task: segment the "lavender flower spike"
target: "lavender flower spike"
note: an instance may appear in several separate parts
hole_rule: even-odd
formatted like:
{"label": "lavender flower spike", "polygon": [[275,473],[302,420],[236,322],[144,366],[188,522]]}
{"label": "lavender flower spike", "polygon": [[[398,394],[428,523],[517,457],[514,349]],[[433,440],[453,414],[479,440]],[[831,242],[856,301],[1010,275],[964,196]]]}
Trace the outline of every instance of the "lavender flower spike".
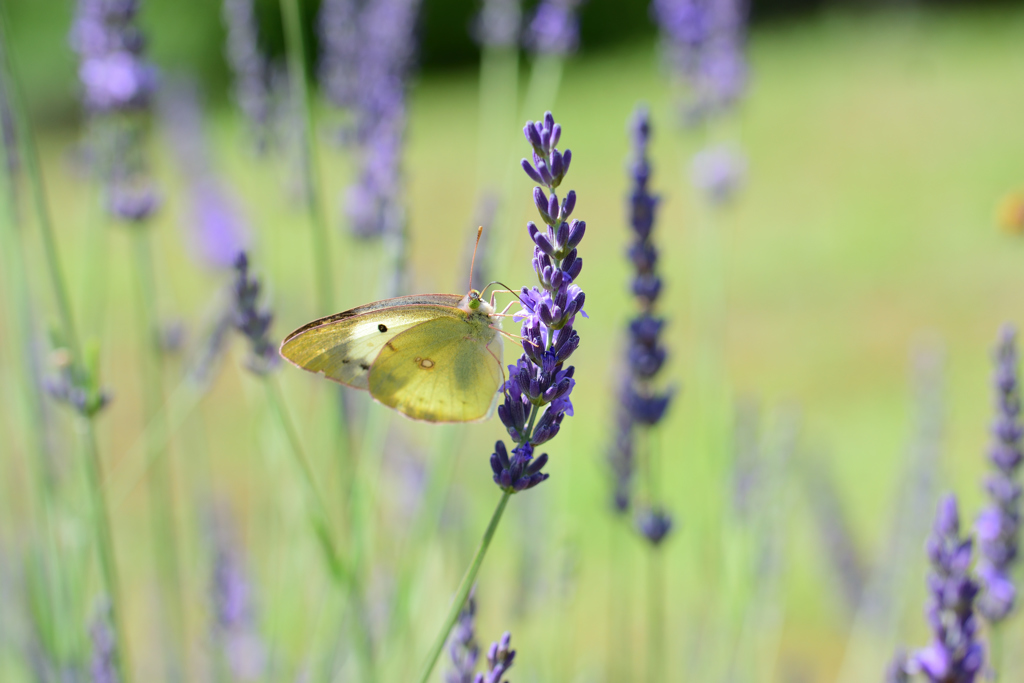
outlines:
{"label": "lavender flower spike", "polygon": [[246,575],[243,559],[231,537],[225,520],[217,520],[213,535],[215,561],[213,569],[211,595],[216,619],[213,636],[235,681],[256,681],[263,678],[266,665],[266,655],[263,643],[256,629],[252,603],[251,586]]}
{"label": "lavender flower spike", "polygon": [[110,622],[111,618],[109,604],[103,604],[99,610],[91,626],[90,631],[92,643],[92,654],[89,668],[92,683],[119,683],[120,679],[117,673],[115,662],[116,658],[115,650],[116,643]]}
{"label": "lavender flower spike", "polygon": [[488,653],[488,668],[486,672],[477,674],[474,683],[503,683],[502,678],[512,665],[516,652],[510,648],[511,633],[505,632],[499,641],[491,644]]}
{"label": "lavender flower spike", "polygon": [[[627,255],[633,267],[632,291],[639,311],[627,327],[628,340],[624,365],[627,371],[621,385],[616,423],[617,431],[610,459],[614,478],[614,507],[617,512],[625,512],[629,508],[635,463],[634,440],[637,430],[655,426],[663,419],[671,400],[671,392],[656,390],[654,383],[667,358],[667,351],[660,338],[666,321],[654,312],[662,289],[662,281],[657,269],[658,251],[652,237],[660,198],[652,193],[649,187],[651,168],[648,152],[651,134],[650,116],[646,108],[640,106],[634,114],[630,128],[633,141],[633,156],[629,168],[631,187],[627,199],[627,213],[631,234]],[[667,511],[652,503],[636,514],[636,529],[654,545],[660,544],[671,531],[672,521]],[[640,453],[641,464],[650,467],[650,461],[641,459],[648,454]]]}
{"label": "lavender flower spike", "polygon": [[556,190],[569,171],[572,156],[570,151],[561,152],[557,147],[562,130],[548,111],[541,122],[527,122],[523,133],[533,149],[532,160],[522,159],[522,165],[528,176],[544,185],[547,191],[539,187],[534,188],[534,200],[545,228],[529,222],[527,228],[534,245],[533,265],[540,287],[522,288],[520,299],[524,307],[514,318],[522,322],[523,354],[516,364],[509,367],[509,380],[503,385],[504,403],[498,407],[498,415],[516,445],[510,456],[504,444],[499,441],[491,458],[494,481],[506,492],[513,493],[534,487],[549,477],[542,470],[548,459],[546,453],[534,458],[535,448],[555,437],[565,416],[574,414],[570,396],[575,384],[575,368],[565,364],[579,345],[579,336],[573,328],[577,313],[587,316],[583,310],[585,295],[575,282],[584,266],[577,249],[586,231],[586,222],[569,218],[576,205],[576,194],[571,189],[560,202]]}
{"label": "lavender flower spike", "polygon": [[250,356],[247,362],[249,369],[259,375],[267,374],[276,366],[279,357],[275,345],[270,341],[268,333],[274,315],[267,309],[259,307],[258,302],[261,285],[257,278],[249,274],[249,262],[245,252],[240,252],[235,260],[236,278],[233,284],[234,306],[234,326],[250,343]]}
{"label": "lavender flower spike", "polygon": [[978,602],[978,610],[990,622],[997,623],[1006,618],[1015,607],[1016,589],[1010,576],[1018,556],[1021,485],[1016,477],[1022,460],[1021,439],[1023,432],[1020,417],[1021,405],[1018,374],[1018,359],[1015,330],[1009,326],[1004,326],[995,354],[996,366],[993,379],[995,389],[997,413],[992,429],[993,442],[989,451],[989,458],[995,469],[985,483],[992,504],[979,515],[975,527],[979,543],[980,557],[977,568],[983,592]]}
{"label": "lavender flower spike", "polygon": [[476,642],[474,627],[476,606],[474,597],[471,592],[464,606],[453,629],[449,644],[449,651],[452,662],[452,667],[445,676],[446,683],[473,683],[475,671],[479,657],[479,648]]}
{"label": "lavender flower spike", "polygon": [[582,0],[542,0],[537,7],[524,38],[527,49],[533,53],[564,56],[575,52],[579,44],[579,23],[576,11]]}
{"label": "lavender flower spike", "polygon": [[984,648],[977,638],[977,620],[974,613],[974,604],[979,587],[969,574],[973,542],[960,536],[960,521],[955,496],[949,495],[939,503],[933,530],[926,547],[933,568],[928,577],[929,600],[926,609],[926,615],[934,635],[933,643],[915,653],[908,664],[908,672],[923,673],[931,683],[973,683],[984,664]]}
{"label": "lavender flower spike", "polygon": [[222,11],[223,22],[226,29],[226,57],[234,77],[234,96],[237,104],[248,122],[254,137],[255,147],[258,152],[265,152],[268,145],[271,120],[270,72],[268,62],[259,45],[259,30],[254,0],[223,0]]}

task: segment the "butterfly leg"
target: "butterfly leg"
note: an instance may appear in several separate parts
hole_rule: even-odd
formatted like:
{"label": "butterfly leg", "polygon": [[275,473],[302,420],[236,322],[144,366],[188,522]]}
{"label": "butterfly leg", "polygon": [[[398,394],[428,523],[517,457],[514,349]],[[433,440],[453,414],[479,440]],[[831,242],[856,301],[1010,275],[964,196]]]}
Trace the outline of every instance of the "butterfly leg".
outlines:
{"label": "butterfly leg", "polygon": [[488,326],[492,329],[498,332],[507,338],[519,343],[525,342],[530,344],[539,348],[538,344],[519,335],[515,335],[500,328],[493,326]]}

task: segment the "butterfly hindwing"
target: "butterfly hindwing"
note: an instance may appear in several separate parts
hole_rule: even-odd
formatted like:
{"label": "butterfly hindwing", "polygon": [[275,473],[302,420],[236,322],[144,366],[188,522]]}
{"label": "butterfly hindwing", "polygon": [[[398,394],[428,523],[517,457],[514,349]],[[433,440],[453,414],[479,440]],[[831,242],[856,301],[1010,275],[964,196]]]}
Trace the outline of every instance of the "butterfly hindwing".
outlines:
{"label": "butterfly hindwing", "polygon": [[433,422],[464,422],[484,419],[489,416],[499,387],[503,378],[501,369],[502,343],[500,335],[488,326],[486,318],[462,318],[440,318],[413,327],[394,337],[381,350],[369,374],[369,391],[375,399],[415,419]]}
{"label": "butterfly hindwing", "polygon": [[324,374],[327,378],[360,389],[369,389],[368,374],[382,348],[397,336],[421,324],[434,320],[464,318],[457,307],[461,297],[454,295],[435,294],[407,296],[376,302],[315,321],[293,332],[282,342],[281,355],[296,365],[311,372]]}

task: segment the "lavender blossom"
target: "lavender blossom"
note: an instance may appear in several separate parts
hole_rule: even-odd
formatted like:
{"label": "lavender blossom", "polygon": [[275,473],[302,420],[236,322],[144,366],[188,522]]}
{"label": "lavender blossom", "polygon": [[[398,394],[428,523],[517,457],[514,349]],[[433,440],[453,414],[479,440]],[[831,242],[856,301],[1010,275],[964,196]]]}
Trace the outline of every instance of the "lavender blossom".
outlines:
{"label": "lavender blossom", "polygon": [[318,19],[318,31],[321,49],[318,71],[319,82],[326,98],[335,106],[342,109],[351,109],[358,104],[359,82],[360,49],[363,44],[360,27],[360,3],[355,0],[322,0]]}
{"label": "lavender blossom", "polygon": [[256,277],[250,275],[248,257],[244,251],[237,255],[235,263],[236,277],[233,287],[234,303],[234,327],[250,342],[250,355],[246,366],[253,372],[260,375],[267,374],[277,366],[278,358],[276,346],[271,342],[268,333],[274,315],[268,309],[260,308],[258,302],[261,285]]}
{"label": "lavender blossom", "polygon": [[135,23],[138,7],[138,0],[79,0],[70,38],[71,46],[80,56],[79,77],[83,91],[83,102],[96,124],[108,127],[109,131],[94,137],[105,141],[100,155],[102,175],[106,183],[108,212],[115,218],[136,225],[145,222],[159,206],[159,197],[149,176],[144,152],[145,118],[157,86],[157,72],[144,58],[145,42]]}
{"label": "lavender blossom", "polygon": [[474,627],[476,606],[474,597],[471,592],[464,606],[452,631],[449,646],[449,651],[452,662],[452,667],[445,676],[446,683],[473,683],[479,656],[479,648],[476,642]]}
{"label": "lavender blossom", "polygon": [[583,315],[584,293],[574,282],[581,272],[583,263],[576,250],[586,231],[586,222],[570,218],[576,203],[576,194],[571,189],[560,202],[556,192],[568,171],[572,160],[571,151],[560,152],[557,147],[562,130],[549,111],[541,122],[527,122],[523,132],[533,148],[532,162],[524,158],[520,164],[530,178],[547,188],[547,193],[539,186],[533,189],[534,202],[546,227],[542,232],[533,221],[526,225],[534,246],[533,265],[541,287],[522,288],[520,298],[523,308],[514,319],[522,321],[523,354],[516,364],[509,366],[509,380],[503,385],[504,401],[498,408],[498,415],[515,444],[510,457],[503,442],[497,442],[491,462],[495,482],[506,492],[513,493],[534,487],[549,476],[541,471],[548,458],[546,453],[535,458],[535,448],[556,436],[565,416],[574,414],[570,396],[575,383],[573,366],[566,366],[566,362],[579,345],[579,337],[573,327],[577,312]]}
{"label": "lavender blossom", "polygon": [[116,642],[111,624],[110,606],[105,604],[99,610],[90,627],[92,650],[89,668],[89,674],[92,683],[117,683],[121,680],[117,672],[116,661]]}
{"label": "lavender blossom", "polygon": [[658,546],[668,535],[672,528],[672,518],[665,510],[655,507],[649,507],[637,514],[636,525],[638,532],[653,545]]}
{"label": "lavender blossom", "polygon": [[201,263],[217,269],[232,267],[239,252],[245,250],[249,242],[250,229],[239,202],[222,179],[217,176],[209,155],[209,144],[203,128],[203,114],[196,85],[189,81],[171,81],[158,101],[160,114],[170,139],[172,149],[186,181],[189,204],[189,211],[182,226],[190,253]]}
{"label": "lavender blossom", "polygon": [[229,536],[225,526],[222,522],[215,528],[213,536],[214,563],[211,587],[211,597],[215,615],[214,638],[235,681],[254,681],[262,679],[266,665],[266,654],[254,622],[251,587],[246,575],[243,559]]}
{"label": "lavender blossom", "polygon": [[401,236],[406,220],[400,203],[403,189],[401,165],[406,119],[406,92],[408,75],[413,63],[415,42],[413,32],[419,8],[419,0],[371,0],[359,15],[360,39],[356,86],[344,97],[354,99],[355,119],[354,138],[359,146],[360,168],[357,182],[346,191],[346,209],[354,234],[359,237]]}
{"label": "lavender blossom", "polygon": [[996,470],[986,479],[986,488],[992,503],[980,515],[975,524],[980,554],[977,570],[983,591],[978,603],[978,611],[990,622],[997,623],[1006,618],[1014,608],[1016,592],[1011,576],[1018,555],[1021,485],[1016,477],[1022,460],[1021,439],[1023,433],[1020,418],[1021,405],[1017,365],[1016,332],[1011,326],[1005,326],[1001,332],[999,343],[995,353],[996,366],[993,379],[996,397],[997,413],[992,429],[993,443],[989,451],[989,459]]}
{"label": "lavender blossom", "polygon": [[581,0],[541,0],[534,13],[524,39],[527,49],[536,54],[564,56],[575,52],[579,44],[579,23],[577,13]]}
{"label": "lavender blossom", "polygon": [[253,134],[257,151],[264,152],[268,147],[272,122],[271,117],[273,108],[270,90],[270,74],[268,61],[259,47],[259,29],[254,0],[223,0],[222,17],[226,32],[226,57],[234,79],[233,93],[237,104],[248,122]]}
{"label": "lavender blossom", "polygon": [[472,31],[474,38],[481,44],[488,47],[509,48],[516,46],[520,31],[522,9],[520,0],[483,0],[481,9],[475,20]]}
{"label": "lavender blossom", "polygon": [[500,640],[492,644],[488,651],[488,671],[476,675],[473,683],[501,683],[504,675],[512,665],[517,651],[510,649],[510,640],[511,636],[509,632],[505,632]]}
{"label": "lavender blossom", "polygon": [[691,163],[691,175],[694,186],[701,190],[713,205],[723,205],[730,202],[742,183],[746,172],[746,158],[737,150],[726,145],[703,149],[695,155]]}
{"label": "lavender blossom", "polygon": [[984,648],[977,638],[977,620],[974,613],[974,602],[979,590],[977,584],[969,575],[973,541],[960,537],[960,521],[955,496],[949,495],[940,502],[934,524],[933,532],[928,541],[926,549],[933,568],[927,579],[930,596],[926,609],[926,615],[934,635],[933,643],[915,653],[908,665],[908,671],[922,673],[933,683],[973,683],[984,664]]}
{"label": "lavender blossom", "polygon": [[[637,429],[653,427],[662,420],[671,401],[671,392],[657,390],[654,384],[667,358],[667,351],[660,338],[665,322],[654,310],[662,289],[662,281],[656,269],[658,252],[652,238],[659,198],[649,190],[651,170],[648,154],[651,132],[649,112],[642,107],[636,110],[630,128],[634,144],[630,173],[631,187],[627,203],[632,239],[626,254],[635,269],[631,286],[639,311],[627,327],[628,339],[624,366],[627,371],[620,388],[615,441],[610,457],[614,480],[614,509],[623,514],[630,504],[635,455],[634,442]],[[672,522],[666,510],[652,503],[645,506],[636,516],[637,530],[654,545],[660,544],[671,530]]]}
{"label": "lavender blossom", "polygon": [[79,0],[70,36],[71,46],[80,56],[79,77],[83,90],[83,98],[87,108],[94,113],[108,113],[146,108],[156,88],[157,76],[155,68],[143,59],[145,42],[135,23],[138,6],[137,0]]}
{"label": "lavender blossom", "polygon": [[91,367],[87,369],[76,367],[66,350],[59,349],[53,353],[57,374],[43,379],[43,388],[51,398],[70,407],[84,417],[93,417],[109,405],[112,397],[109,391],[99,385],[96,379],[97,370],[96,363],[90,363]]}
{"label": "lavender blossom", "polygon": [[898,649],[886,671],[884,681],[886,683],[909,683],[910,677],[908,670],[908,665],[907,654],[903,649]]}
{"label": "lavender blossom", "polygon": [[747,9],[745,0],[653,0],[651,8],[652,16],[660,28],[666,61],[679,78],[689,85],[690,98],[685,107],[686,121],[698,123],[728,110],[741,99],[745,91],[748,78],[744,50]]}

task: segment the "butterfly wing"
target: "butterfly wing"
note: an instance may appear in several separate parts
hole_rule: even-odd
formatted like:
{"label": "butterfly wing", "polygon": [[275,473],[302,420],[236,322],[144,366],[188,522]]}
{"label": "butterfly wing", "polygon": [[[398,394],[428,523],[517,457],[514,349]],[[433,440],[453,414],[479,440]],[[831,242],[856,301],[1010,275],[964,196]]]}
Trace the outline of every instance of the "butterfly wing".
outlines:
{"label": "butterfly wing", "polygon": [[457,308],[462,297],[445,294],[429,294],[399,297],[372,303],[314,321],[294,331],[285,338],[279,350],[282,356],[302,369],[323,375],[332,380],[358,389],[368,389],[368,372],[383,347],[397,336],[420,324],[441,318],[465,318]]}
{"label": "butterfly wing", "polygon": [[369,391],[374,398],[414,419],[432,422],[467,422],[485,419],[490,415],[503,376],[501,367],[502,341],[496,330],[490,328],[487,316],[464,316],[460,318],[439,318],[413,327],[393,338],[380,352],[369,374]]}

